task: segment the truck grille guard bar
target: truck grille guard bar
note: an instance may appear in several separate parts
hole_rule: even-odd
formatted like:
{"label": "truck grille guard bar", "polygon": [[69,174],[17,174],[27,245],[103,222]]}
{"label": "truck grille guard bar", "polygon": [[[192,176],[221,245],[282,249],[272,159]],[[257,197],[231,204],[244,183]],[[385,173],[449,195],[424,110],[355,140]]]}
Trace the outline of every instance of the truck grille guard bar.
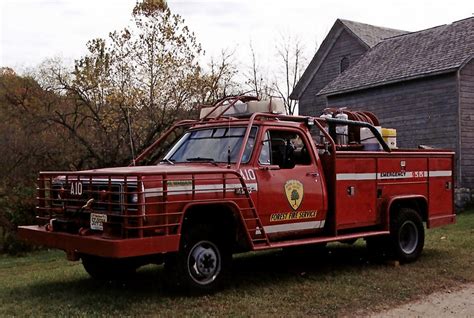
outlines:
{"label": "truck grille guard bar", "polygon": [[[233,170],[198,171],[184,173],[176,172],[156,173],[152,172],[123,174],[119,173],[82,172],[43,172],[39,174],[37,192],[37,222],[52,231],[63,231],[83,235],[101,234],[105,238],[141,238],[153,236],[180,234],[183,218],[186,211],[192,204],[233,204],[245,229],[247,240],[252,244],[263,243],[267,244],[268,240],[250,194],[252,190],[248,187],[240,174]],[[103,232],[92,230],[89,223],[91,213],[107,215],[107,219],[103,224]],[[134,195],[137,202],[129,201]]]}

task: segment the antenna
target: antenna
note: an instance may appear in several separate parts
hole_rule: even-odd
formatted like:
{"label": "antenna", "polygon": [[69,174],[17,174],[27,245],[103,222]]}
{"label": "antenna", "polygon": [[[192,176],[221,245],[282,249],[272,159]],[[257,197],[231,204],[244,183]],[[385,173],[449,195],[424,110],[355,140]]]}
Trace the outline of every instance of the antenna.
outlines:
{"label": "antenna", "polygon": [[228,163],[227,168],[230,168],[231,164],[231,157],[230,140],[230,126],[231,128],[230,121],[230,117],[228,117],[228,128],[227,135],[228,133],[227,144],[228,147],[227,152],[227,161]]}
{"label": "antenna", "polygon": [[134,167],[136,165],[134,145],[133,143],[132,132],[130,116],[130,109],[131,108],[127,107],[127,122],[129,137],[130,147],[132,158],[132,163]]}

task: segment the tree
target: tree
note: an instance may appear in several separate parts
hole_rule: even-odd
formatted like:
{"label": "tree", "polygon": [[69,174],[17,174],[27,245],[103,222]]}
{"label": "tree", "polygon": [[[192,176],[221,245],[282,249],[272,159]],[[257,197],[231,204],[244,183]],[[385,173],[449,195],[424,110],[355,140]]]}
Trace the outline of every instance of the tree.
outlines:
{"label": "tree", "polygon": [[272,66],[275,71],[273,79],[263,75],[262,67],[258,62],[257,55],[251,43],[250,48],[251,65],[248,72],[245,75],[247,85],[256,96],[264,99],[272,96],[281,98],[285,107],[286,113],[292,115],[296,113],[297,101],[289,98],[290,94],[294,89],[301,76],[304,71],[307,62],[305,50],[299,38],[295,36],[286,35],[282,35],[276,46],[276,62]]}
{"label": "tree", "polygon": [[193,33],[189,30],[180,16],[172,14],[164,1],[147,0],[137,3],[133,11],[133,25],[120,31],[112,31],[107,39],[93,39],[87,45],[88,53],[74,63],[73,69],[64,66],[61,60],[50,59],[41,64],[35,73],[20,77],[10,68],[0,68],[0,144],[4,153],[0,157],[0,244],[0,250],[9,248],[14,237],[15,226],[19,224],[32,224],[34,219],[34,180],[38,170],[74,170],[128,164],[132,156],[140,152],[177,119],[194,117],[196,113],[196,103],[210,103],[226,95],[236,92],[237,83],[234,78],[237,71],[232,61],[232,53],[223,52],[221,58],[213,59],[208,67],[204,69],[197,63],[202,51]]}
{"label": "tree", "polygon": [[261,65],[258,62],[257,55],[254,49],[252,42],[251,41],[249,47],[250,49],[251,65],[246,75],[246,80],[245,84],[250,88],[250,92],[254,94],[257,98],[264,99],[269,98],[272,94],[272,90],[271,86],[268,81],[268,76],[263,73]]}
{"label": "tree", "polygon": [[235,77],[238,73],[238,69],[234,60],[235,51],[222,50],[219,59],[212,57],[208,65],[207,70],[205,70],[202,77],[200,90],[201,94],[201,98],[199,102],[202,104],[208,104],[227,96],[236,95],[239,93],[241,87]]}
{"label": "tree", "polygon": [[306,64],[306,60],[303,46],[300,39],[294,36],[281,36],[280,42],[276,45],[277,55],[280,61],[280,70],[279,75],[275,80],[273,84],[273,90],[283,100],[287,114],[294,115],[298,101],[288,98],[294,89],[304,71]]}
{"label": "tree", "polygon": [[0,144],[2,151],[0,159],[0,251],[16,252],[25,246],[15,239],[16,225],[34,223],[35,189],[35,178],[38,170],[67,169],[69,160],[75,156],[74,147],[64,139],[64,131],[59,127],[51,128],[51,124],[46,119],[46,111],[54,106],[59,97],[43,89],[32,76],[18,76],[12,69],[2,68],[0,72],[0,123]]}
{"label": "tree", "polygon": [[75,62],[74,72],[65,72],[59,67],[50,67],[49,72],[56,80],[56,86],[51,89],[63,95],[64,99],[61,109],[55,111],[50,120],[66,129],[69,135],[83,150],[87,159],[86,166],[109,166],[129,163],[130,158],[144,149],[177,119],[191,116],[195,112],[194,105],[203,98],[204,83],[209,80],[203,73],[197,61],[202,51],[193,34],[179,15],[172,14],[164,1],[146,0],[136,4],[133,13],[133,26],[119,31],[111,32],[108,39],[94,39],[87,44],[88,54]]}

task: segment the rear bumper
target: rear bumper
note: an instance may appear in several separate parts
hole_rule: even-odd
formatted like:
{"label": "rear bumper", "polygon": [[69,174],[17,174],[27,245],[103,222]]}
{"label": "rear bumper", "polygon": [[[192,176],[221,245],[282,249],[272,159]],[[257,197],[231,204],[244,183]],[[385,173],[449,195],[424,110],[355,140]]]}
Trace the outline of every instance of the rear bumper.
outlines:
{"label": "rear bumper", "polygon": [[81,253],[105,257],[120,258],[149,255],[161,253],[178,251],[180,239],[180,235],[172,235],[141,238],[125,239],[105,239],[98,235],[81,236],[76,234],[72,234],[60,232],[47,232],[43,226],[20,226],[18,229],[18,234],[21,239],[37,245],[60,249],[70,253]]}

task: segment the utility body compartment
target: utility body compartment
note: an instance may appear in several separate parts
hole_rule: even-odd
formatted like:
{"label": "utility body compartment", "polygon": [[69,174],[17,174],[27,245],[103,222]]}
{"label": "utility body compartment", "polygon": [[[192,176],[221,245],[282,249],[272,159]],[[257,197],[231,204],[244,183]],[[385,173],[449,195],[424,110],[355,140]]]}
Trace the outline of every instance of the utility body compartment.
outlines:
{"label": "utility body compartment", "polygon": [[410,152],[396,151],[391,153],[377,152],[348,152],[336,153],[335,179],[336,179],[334,203],[337,229],[357,228],[363,226],[376,226],[387,222],[391,206],[395,201],[419,199],[415,201],[424,214],[423,218],[429,228],[454,222],[453,189],[453,167],[454,153],[427,151]]}

